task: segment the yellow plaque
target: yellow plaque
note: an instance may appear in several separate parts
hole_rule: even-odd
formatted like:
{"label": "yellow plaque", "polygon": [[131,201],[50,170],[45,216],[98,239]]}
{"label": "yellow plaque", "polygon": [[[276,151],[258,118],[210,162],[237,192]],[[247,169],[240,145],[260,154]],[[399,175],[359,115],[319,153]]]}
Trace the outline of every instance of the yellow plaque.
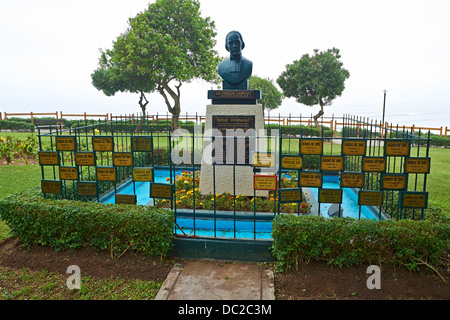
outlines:
{"label": "yellow plaque", "polygon": [[95,164],[95,153],[93,152],[79,152],[75,153],[75,164],[79,166],[94,166]]}
{"label": "yellow plaque", "polygon": [[301,202],[302,200],[302,193],[301,189],[279,189],[279,202],[282,203]]}
{"label": "yellow plaque", "polygon": [[97,196],[97,186],[96,182],[78,182],[77,188],[77,192],[79,196]]}
{"label": "yellow plaque", "polygon": [[339,204],[342,203],[342,189],[320,189],[319,192],[319,202],[322,203],[335,203]]}
{"label": "yellow plaque", "polygon": [[405,193],[401,193],[401,203],[403,208],[408,208],[423,209],[427,208],[428,198],[428,193],[426,192],[403,192]]}
{"label": "yellow plaque", "polygon": [[92,140],[93,146],[93,150],[96,151],[113,151],[113,138],[111,137],[93,137]]}
{"label": "yellow plaque", "polygon": [[364,182],[364,173],[342,173],[341,178],[341,182],[340,186],[342,187],[351,188],[363,188]]}
{"label": "yellow plaque", "polygon": [[113,153],[113,165],[116,166],[133,166],[133,160],[132,153],[123,152]]}
{"label": "yellow plaque", "polygon": [[342,154],[345,155],[349,155],[364,156],[366,153],[366,140],[343,140],[342,143]]}
{"label": "yellow plaque", "polygon": [[383,193],[380,191],[360,191],[358,195],[358,205],[375,206],[380,206],[382,205],[383,197]]}
{"label": "yellow plaque", "polygon": [[60,194],[61,192],[62,186],[61,181],[57,180],[42,180],[41,183],[42,192],[44,193],[55,194]]}
{"label": "yellow plaque", "polygon": [[315,187],[319,188],[322,187],[322,175],[321,173],[313,172],[300,172],[299,179],[299,185],[302,187]]}
{"label": "yellow plaque", "polygon": [[406,158],[405,161],[405,173],[421,173],[426,174],[430,173],[430,158]]}
{"label": "yellow plaque", "polygon": [[385,172],[386,170],[386,158],[382,157],[364,157],[363,160],[363,171],[368,172]]}
{"label": "yellow plaque", "polygon": [[319,155],[321,155],[323,150],[323,140],[321,139],[305,139],[300,141],[300,154]]}
{"label": "yellow plaque", "polygon": [[143,182],[147,181],[152,182],[154,181],[154,177],[153,170],[152,168],[133,168],[133,181],[138,182]]}
{"label": "yellow plaque", "polygon": [[381,178],[381,187],[382,189],[395,190],[402,190],[406,189],[407,184],[406,183],[406,175],[400,174],[383,174]]}
{"label": "yellow plaque", "polygon": [[150,197],[153,198],[157,198],[172,199],[173,197],[173,185],[171,184],[163,184],[151,183],[150,186]]}
{"label": "yellow plaque", "polygon": [[59,169],[59,176],[61,180],[78,180],[78,172],[77,167],[69,167],[60,166]]}
{"label": "yellow plaque", "polygon": [[254,190],[277,190],[277,176],[273,175],[254,175]]}
{"label": "yellow plaque", "polygon": [[150,137],[133,137],[132,140],[132,151],[141,152],[150,152],[153,150],[152,145],[152,138]]}
{"label": "yellow plaque", "polygon": [[282,156],[282,168],[285,169],[301,170],[302,168],[302,158],[299,156]]}
{"label": "yellow plaque", "polygon": [[59,165],[59,159],[58,154],[56,151],[52,151],[46,152],[47,151],[42,151],[38,153],[39,155],[39,164],[42,165]]}
{"label": "yellow plaque", "polygon": [[326,171],[342,171],[343,169],[343,157],[341,156],[322,156],[321,161],[321,170]]}
{"label": "yellow plaque", "polygon": [[115,197],[115,204],[136,204],[137,202],[137,197],[136,195],[122,194],[116,194]]}
{"label": "yellow plaque", "polygon": [[98,167],[96,168],[97,180],[100,181],[116,181],[116,170],[115,168],[107,167]]}
{"label": "yellow plaque", "polygon": [[387,140],[385,143],[385,155],[388,156],[409,156],[410,150],[410,143],[409,141],[397,140]]}
{"label": "yellow plaque", "polygon": [[252,166],[255,167],[274,167],[275,165],[275,155],[274,153],[260,152],[255,152],[253,153],[252,154]]}
{"label": "yellow plaque", "polygon": [[56,146],[56,150],[61,151],[76,151],[76,148],[75,137],[61,136],[57,137],[55,137]]}

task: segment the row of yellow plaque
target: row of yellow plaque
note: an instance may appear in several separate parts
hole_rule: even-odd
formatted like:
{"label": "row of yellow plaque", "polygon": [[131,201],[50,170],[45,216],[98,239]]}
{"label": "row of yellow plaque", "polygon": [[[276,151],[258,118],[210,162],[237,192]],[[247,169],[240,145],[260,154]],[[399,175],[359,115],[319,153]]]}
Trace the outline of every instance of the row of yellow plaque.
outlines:
{"label": "row of yellow plaque", "polygon": [[[406,157],[404,163],[404,173],[420,173],[427,174],[430,170],[430,158],[426,157]],[[387,158],[375,156],[362,156],[362,172],[385,172],[387,167]],[[320,170],[325,171],[344,171],[344,156],[322,155],[320,161]],[[257,167],[275,167],[275,153],[252,153],[252,166]],[[302,169],[302,156],[283,155],[281,158],[281,169],[298,170]]]}
{"label": "row of yellow plaque", "polygon": [[[150,152],[153,150],[152,137],[144,136],[135,136],[131,138],[131,142],[132,151],[141,152]],[[114,141],[112,136],[93,136],[92,141],[93,151],[114,151]],[[60,136],[55,137],[56,151],[77,151],[76,144],[76,136]]]}

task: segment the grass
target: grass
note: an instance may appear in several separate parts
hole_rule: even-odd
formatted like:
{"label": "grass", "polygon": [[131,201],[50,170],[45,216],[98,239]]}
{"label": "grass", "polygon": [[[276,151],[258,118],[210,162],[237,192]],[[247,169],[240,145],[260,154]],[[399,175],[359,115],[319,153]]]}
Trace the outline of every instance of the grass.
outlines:
{"label": "grass", "polygon": [[95,279],[88,277],[81,277],[81,287],[79,290],[73,289],[68,289],[66,281],[69,275],[65,276],[58,273],[52,273],[45,270],[37,271],[32,271],[26,268],[18,270],[0,266],[0,300],[153,300],[158,292],[164,281],[123,280],[119,278]]}
{"label": "grass", "polygon": [[[137,300],[148,299],[154,299],[162,283],[136,280],[125,280],[116,278],[102,279],[94,279],[90,277],[83,277],[81,281],[82,286],[80,290],[69,290],[66,285],[67,276],[42,270],[38,272],[32,271],[28,269],[16,270],[0,266],[0,300],[19,299],[26,299],[63,300],[67,299],[84,300],[133,299]],[[429,205],[438,207],[443,209],[444,214],[450,215],[450,196],[448,184],[450,180],[450,149],[430,148],[431,166],[431,171],[427,179],[427,190],[429,194]],[[37,165],[0,166],[0,199],[4,198],[10,194],[18,193],[29,188],[40,186],[41,176],[41,167]],[[295,154],[298,150],[298,142],[286,140],[283,144],[283,153]],[[10,230],[4,222],[0,221],[0,242],[8,237]],[[334,154],[340,150],[340,146],[325,142],[325,153]],[[20,138],[26,138],[30,133],[9,133],[1,132],[0,136],[13,135]],[[165,144],[164,138],[161,138],[161,145]],[[416,155],[414,147],[411,154]],[[52,170],[50,166],[45,170]]]}

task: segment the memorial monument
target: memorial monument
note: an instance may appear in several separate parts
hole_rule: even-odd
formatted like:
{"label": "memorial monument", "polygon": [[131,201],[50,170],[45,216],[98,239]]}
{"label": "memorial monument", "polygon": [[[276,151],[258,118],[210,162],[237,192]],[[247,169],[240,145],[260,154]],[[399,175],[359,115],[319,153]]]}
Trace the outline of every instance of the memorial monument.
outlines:
{"label": "memorial monument", "polygon": [[[254,171],[251,163],[252,153],[258,150],[265,149],[265,137],[258,140],[258,136],[264,136],[264,122],[262,105],[256,103],[261,97],[261,90],[248,90],[248,81],[253,71],[253,63],[242,56],[242,50],[246,47],[242,35],[236,31],[231,31],[226,37],[226,49],[230,53],[230,57],[218,64],[218,72],[223,80],[223,90],[208,90],[208,98],[212,100],[212,104],[207,105],[206,113],[203,156],[201,168],[200,194],[220,194],[227,192],[237,195],[254,196],[253,181]],[[267,196],[268,191],[257,191],[256,196]]]}

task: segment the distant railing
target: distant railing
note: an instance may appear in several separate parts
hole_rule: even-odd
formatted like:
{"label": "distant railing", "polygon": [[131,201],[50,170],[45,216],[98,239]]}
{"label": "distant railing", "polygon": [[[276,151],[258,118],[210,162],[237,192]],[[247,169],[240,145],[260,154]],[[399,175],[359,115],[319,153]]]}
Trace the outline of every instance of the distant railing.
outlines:
{"label": "distant railing", "polygon": [[[80,114],[64,113],[60,111],[49,113],[39,113],[35,112],[23,113],[9,113],[5,112],[3,117],[0,111],[0,120],[6,120],[10,117],[31,117],[31,123],[34,124],[34,117],[46,116],[47,117],[55,117],[56,120],[62,120],[65,118],[82,118],[86,124],[88,118],[106,119],[106,121],[111,121],[130,118],[133,123],[135,119],[141,118],[140,114],[118,115],[113,115],[112,113],[100,114],[89,114],[86,112]],[[265,123],[277,123],[281,125],[302,124],[309,126],[313,126],[314,124],[313,116],[302,117],[301,115],[294,117],[290,115],[288,116],[265,116]],[[412,133],[419,131],[429,131],[433,133],[437,132],[441,136],[447,137],[450,131],[450,128],[446,126],[436,127],[422,127],[414,125],[410,126],[399,125],[386,122],[383,126],[384,129],[388,129],[401,128],[409,131]],[[319,121],[321,125],[327,126],[336,134],[338,128],[342,129],[343,123],[336,121],[333,115],[332,117],[324,117]],[[197,123],[203,123],[205,120],[205,116],[196,114],[194,115],[184,114],[186,115],[180,115],[179,119],[182,121],[194,121]],[[147,119],[152,121],[152,123],[158,123],[160,120],[169,121],[173,118],[169,114],[163,115],[155,114],[157,115],[146,115]]]}

